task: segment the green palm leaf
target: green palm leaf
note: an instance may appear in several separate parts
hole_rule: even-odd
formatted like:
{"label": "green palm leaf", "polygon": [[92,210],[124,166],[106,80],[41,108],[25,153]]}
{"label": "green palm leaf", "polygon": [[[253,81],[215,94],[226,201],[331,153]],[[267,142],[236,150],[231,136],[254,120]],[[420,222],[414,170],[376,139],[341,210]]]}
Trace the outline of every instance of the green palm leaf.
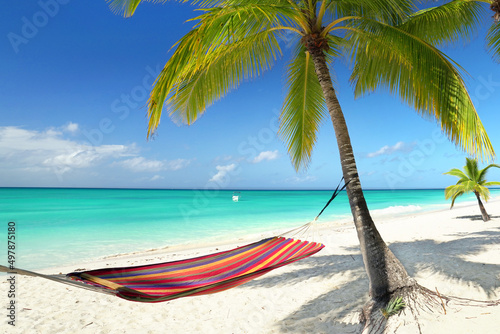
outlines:
{"label": "green palm leaf", "polygon": [[443,174],[445,174],[455,176],[459,178],[460,179],[459,182],[463,181],[464,180],[468,180],[469,178],[464,172],[458,169],[451,169],[451,170]]}
{"label": "green palm leaf", "polygon": [[466,0],[455,0],[439,6],[422,10],[410,16],[399,28],[411,34],[429,42],[435,44],[455,43],[459,41],[468,41],[479,27],[479,23],[485,11],[482,5],[476,1]]}
{"label": "green palm leaf", "polygon": [[[191,124],[215,101],[221,98],[231,90],[237,87],[242,80],[255,77],[262,72],[271,68],[280,50],[276,36],[268,31],[254,35],[254,42],[250,44],[233,43],[225,48],[221,48],[217,54],[213,53],[214,59],[198,70],[194,71],[187,77],[176,85],[171,91],[175,91],[167,102],[169,113],[173,118],[187,124]],[[156,92],[154,88],[152,95],[152,99]],[[159,106],[160,102],[153,102]],[[161,109],[156,112],[161,114]]]}
{"label": "green palm leaf", "polygon": [[143,0],[113,0],[111,1],[107,1],[110,3],[110,7],[114,13],[118,14],[122,13],[124,17],[129,17],[133,15],[137,7],[141,2]]}
{"label": "green palm leaf", "polygon": [[479,185],[475,188],[475,192],[479,194],[479,196],[485,200],[486,201],[488,201],[490,197],[490,193],[489,189],[483,186],[479,186]]}
{"label": "green palm leaf", "polygon": [[312,149],[316,141],[317,132],[320,124],[326,114],[325,102],[321,87],[314,69],[314,65],[309,54],[305,49],[303,45],[299,44],[292,59],[287,68],[287,94],[282,111],[280,128],[279,132],[288,147],[288,151],[291,157],[292,162],[296,170],[307,165],[310,161]]}
{"label": "green palm leaf", "polygon": [[149,100],[149,131],[153,131],[158,127],[165,100],[171,117],[175,120],[190,124],[196,120],[213,102],[224,96],[232,89],[236,88],[242,80],[254,77],[271,68],[275,59],[282,54],[278,42],[281,24],[290,24],[289,17],[293,17],[288,6],[251,4],[241,6],[209,9],[195,19],[200,21],[193,30],[179,41],[176,50],[157,79]]}
{"label": "green palm leaf", "polygon": [[500,22],[495,22],[493,24],[488,31],[486,38],[487,45],[494,58],[497,62],[500,61]]}
{"label": "green palm leaf", "polygon": [[445,189],[445,199],[447,200],[451,198],[452,199],[451,208],[454,206],[454,203],[457,197],[458,197],[465,193],[465,192],[462,186],[460,185],[453,185],[446,188]]}
{"label": "green palm leaf", "polygon": [[351,48],[351,54],[354,64],[354,68],[351,79],[355,87],[355,95],[359,97],[378,88],[386,88],[392,93],[398,93],[401,98],[425,117],[436,119],[440,122],[442,128],[452,142],[470,154],[488,158],[494,156],[494,151],[484,128],[477,114],[460,75],[451,62],[446,56],[434,47],[420,39],[396,28],[379,22],[362,18],[358,18],[345,28],[350,30]]}
{"label": "green palm leaf", "polygon": [[[141,2],[164,3],[170,0],[107,0],[108,3],[110,3],[110,7],[115,14],[121,14],[125,17],[129,17],[133,15],[138,6]],[[182,3],[189,2],[200,7],[205,8],[215,6],[220,4],[224,1],[218,0],[176,0]]]}
{"label": "green palm leaf", "polygon": [[482,181],[484,181],[486,180],[486,176],[488,172],[489,169],[494,167],[496,168],[500,168],[500,165],[496,164],[491,164],[486,167],[478,172],[478,179]]}
{"label": "green palm leaf", "polygon": [[473,181],[476,182],[480,181],[478,178],[478,167],[477,160],[468,158],[466,158],[466,164],[464,167],[464,171],[468,178]]}
{"label": "green palm leaf", "polygon": [[334,17],[339,18],[351,16],[363,16],[363,17],[376,19],[387,23],[395,25],[400,23],[415,10],[413,2],[405,0],[344,0],[342,1],[327,1],[327,11]]}
{"label": "green palm leaf", "polygon": [[486,187],[500,185],[500,182],[496,181],[491,181],[489,182],[485,182],[483,185]]}

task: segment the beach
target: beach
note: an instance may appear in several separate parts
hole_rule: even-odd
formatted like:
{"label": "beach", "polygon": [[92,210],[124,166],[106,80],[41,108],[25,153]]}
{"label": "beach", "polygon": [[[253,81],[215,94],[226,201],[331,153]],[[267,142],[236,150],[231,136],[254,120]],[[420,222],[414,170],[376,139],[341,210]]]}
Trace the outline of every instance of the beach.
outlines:
{"label": "beach", "polygon": [[[7,325],[7,307],[2,307],[4,313],[2,329],[10,333],[359,333],[363,329],[359,321],[359,310],[368,299],[368,282],[362,261],[354,225],[347,221],[318,224],[315,228],[316,238],[326,246],[322,251],[308,258],[278,269],[243,285],[217,294],[183,298],[162,303],[147,304],[130,302],[116,297],[89,291],[39,278],[16,275],[16,327]],[[500,198],[495,198],[484,204],[492,219],[487,222],[482,222],[477,202],[460,203],[451,210],[443,209],[396,216],[386,215],[375,216],[374,219],[383,238],[408,271],[421,285],[442,295],[486,301],[500,300]],[[423,333],[497,333],[500,316],[500,305],[483,307],[448,307],[445,312],[423,313],[418,317]],[[111,257],[75,266],[46,269],[39,271],[46,274],[66,273],[80,269],[92,269],[178,260],[228,249],[255,241],[240,238],[229,243],[189,247],[168,248]],[[6,306],[9,285],[4,274],[0,286],[0,296]],[[414,328],[399,324],[398,333],[415,333]],[[273,236],[263,233],[262,237]]]}

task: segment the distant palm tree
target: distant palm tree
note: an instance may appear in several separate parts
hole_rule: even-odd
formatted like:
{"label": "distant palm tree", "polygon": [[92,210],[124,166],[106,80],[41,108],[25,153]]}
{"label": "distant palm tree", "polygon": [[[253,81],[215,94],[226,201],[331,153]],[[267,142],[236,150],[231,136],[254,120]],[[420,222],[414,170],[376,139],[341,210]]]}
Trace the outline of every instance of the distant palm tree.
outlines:
{"label": "distant palm tree", "polygon": [[477,199],[481,212],[483,221],[488,221],[490,218],[486,211],[482,202],[481,197],[486,201],[488,201],[490,192],[489,191],[488,186],[500,185],[500,182],[493,181],[491,182],[486,182],[486,175],[489,168],[494,167],[500,168],[500,165],[494,164],[489,164],[486,168],[479,170],[476,159],[466,158],[466,164],[463,171],[455,168],[444,174],[456,176],[459,180],[456,185],[448,186],[445,190],[445,199],[452,199],[451,208],[454,206],[455,199],[463,194],[473,192]]}

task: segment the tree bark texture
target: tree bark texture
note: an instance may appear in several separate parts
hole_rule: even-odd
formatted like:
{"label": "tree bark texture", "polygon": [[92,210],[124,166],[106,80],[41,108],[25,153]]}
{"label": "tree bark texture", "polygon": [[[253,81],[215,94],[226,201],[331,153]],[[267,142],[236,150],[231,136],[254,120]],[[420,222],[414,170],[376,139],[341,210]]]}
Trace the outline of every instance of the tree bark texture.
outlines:
{"label": "tree bark texture", "polygon": [[406,270],[385,243],[379,233],[370,215],[361,186],[353,151],[345,119],[338,100],[335,93],[324,54],[322,49],[308,48],[315,66],[315,70],[321,85],[336,136],[344,179],[347,184],[346,190],[358,237],[365,267],[370,283],[370,296],[376,300],[384,299],[391,293],[400,288],[411,286],[417,284],[408,274]]}
{"label": "tree bark texture", "polygon": [[480,196],[478,192],[474,192],[478,201],[478,203],[481,213],[483,221],[485,222],[490,220],[490,218],[486,211],[484,206],[480,198]]}

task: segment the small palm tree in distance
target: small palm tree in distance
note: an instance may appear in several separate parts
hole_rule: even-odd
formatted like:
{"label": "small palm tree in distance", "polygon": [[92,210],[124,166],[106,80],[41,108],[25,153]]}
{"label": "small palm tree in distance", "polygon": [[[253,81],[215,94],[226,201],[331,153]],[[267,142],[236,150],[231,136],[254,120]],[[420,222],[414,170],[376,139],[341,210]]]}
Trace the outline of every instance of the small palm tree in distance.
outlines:
{"label": "small palm tree in distance", "polygon": [[500,185],[500,182],[493,181],[491,182],[487,182],[486,177],[489,168],[494,167],[500,168],[500,165],[494,164],[489,165],[483,169],[478,169],[478,163],[476,159],[466,158],[466,164],[463,169],[463,171],[456,168],[452,169],[444,174],[456,176],[460,180],[454,185],[448,186],[445,190],[445,199],[452,199],[450,210],[454,205],[455,199],[463,194],[473,192],[477,198],[479,207],[481,211],[483,221],[488,221],[490,219],[481,200],[481,196],[486,202],[490,197],[490,192],[488,186]]}

